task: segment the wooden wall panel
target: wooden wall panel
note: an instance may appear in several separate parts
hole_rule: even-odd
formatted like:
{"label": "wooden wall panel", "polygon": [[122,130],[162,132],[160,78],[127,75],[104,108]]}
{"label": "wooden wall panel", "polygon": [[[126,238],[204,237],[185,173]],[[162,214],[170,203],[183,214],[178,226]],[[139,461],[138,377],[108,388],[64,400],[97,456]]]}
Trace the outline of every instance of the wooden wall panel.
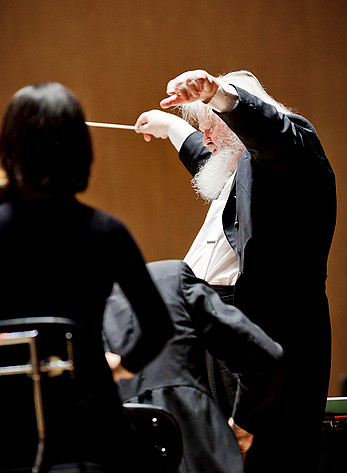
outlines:
{"label": "wooden wall panel", "polygon": [[[345,252],[347,199],[345,182],[346,178],[345,88],[346,78],[346,3],[341,0],[299,0],[270,2],[266,0],[230,0],[173,2],[168,0],[73,0],[0,0],[0,111],[2,115],[11,96],[19,88],[30,83],[46,80],[58,81],[71,88],[80,98],[89,120],[133,124],[141,112],[156,107],[164,96],[167,80],[188,69],[203,68],[214,74],[245,68],[255,73],[273,96],[309,118],[316,127],[336,173],[339,201],[337,230],[330,258],[328,287],[334,335],[331,394],[339,395],[339,374],[347,372],[346,325],[346,302],[347,257]],[[127,224],[140,245],[147,260],[183,257],[201,224],[207,208],[195,195],[190,186],[188,174],[179,163],[175,152],[168,142],[162,140],[145,143],[141,137],[132,132],[93,129],[95,160],[89,190],[80,198],[119,217]]]}

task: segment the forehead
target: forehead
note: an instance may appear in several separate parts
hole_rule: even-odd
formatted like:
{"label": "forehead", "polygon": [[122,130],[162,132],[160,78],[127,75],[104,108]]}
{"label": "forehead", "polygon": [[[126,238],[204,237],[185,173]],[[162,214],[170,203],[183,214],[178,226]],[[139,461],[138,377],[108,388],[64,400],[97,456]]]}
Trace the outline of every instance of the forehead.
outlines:
{"label": "forehead", "polygon": [[201,130],[210,128],[216,124],[218,118],[213,112],[211,113],[206,112],[202,112],[198,114],[198,118],[199,128]]}

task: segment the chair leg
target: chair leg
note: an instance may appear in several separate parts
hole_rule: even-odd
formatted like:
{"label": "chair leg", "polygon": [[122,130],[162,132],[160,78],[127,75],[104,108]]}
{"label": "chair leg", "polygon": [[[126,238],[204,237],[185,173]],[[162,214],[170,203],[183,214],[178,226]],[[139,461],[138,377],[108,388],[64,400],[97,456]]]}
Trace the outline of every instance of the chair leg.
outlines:
{"label": "chair leg", "polygon": [[36,456],[33,468],[32,469],[32,473],[44,473],[43,463],[45,446],[44,439],[40,439],[38,445]]}

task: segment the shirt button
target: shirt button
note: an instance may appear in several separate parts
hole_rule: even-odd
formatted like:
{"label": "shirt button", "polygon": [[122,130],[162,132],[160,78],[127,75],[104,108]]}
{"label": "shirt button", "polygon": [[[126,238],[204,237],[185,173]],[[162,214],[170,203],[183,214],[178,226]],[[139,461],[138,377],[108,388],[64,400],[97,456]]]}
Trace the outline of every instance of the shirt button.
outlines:
{"label": "shirt button", "polygon": [[235,228],[238,229],[239,227],[239,223],[240,222],[236,221],[234,223]]}

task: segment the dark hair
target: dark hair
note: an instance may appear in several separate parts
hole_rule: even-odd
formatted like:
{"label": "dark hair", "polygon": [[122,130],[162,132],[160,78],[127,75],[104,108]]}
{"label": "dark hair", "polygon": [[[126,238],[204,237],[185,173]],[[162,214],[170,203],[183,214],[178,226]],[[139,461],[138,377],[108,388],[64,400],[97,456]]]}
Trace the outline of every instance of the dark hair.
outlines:
{"label": "dark hair", "polygon": [[13,97],[4,116],[0,138],[0,160],[9,180],[9,190],[17,196],[35,193],[54,195],[72,195],[86,189],[93,155],[91,141],[82,108],[74,94],[67,88],[58,83],[48,82],[43,82],[22,88]]}

